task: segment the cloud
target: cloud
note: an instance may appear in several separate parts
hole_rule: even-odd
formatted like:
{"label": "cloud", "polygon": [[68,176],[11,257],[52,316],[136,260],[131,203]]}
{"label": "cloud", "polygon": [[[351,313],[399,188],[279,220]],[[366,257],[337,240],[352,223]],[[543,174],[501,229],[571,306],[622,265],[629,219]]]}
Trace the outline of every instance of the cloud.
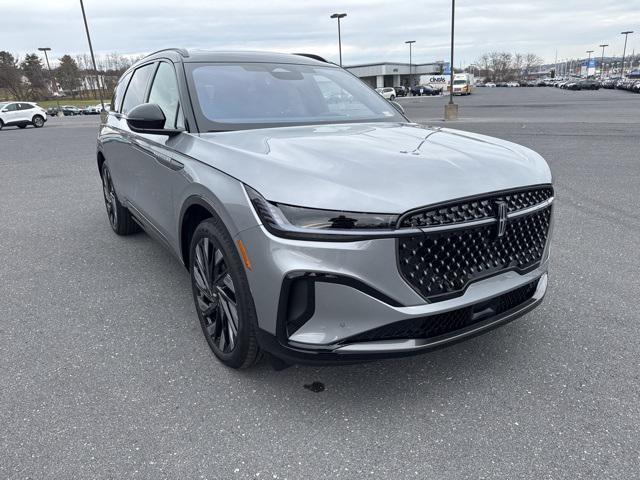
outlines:
{"label": "cloud", "polygon": [[[413,50],[416,63],[449,58],[450,3],[445,0],[347,0],[342,2],[298,0],[238,0],[232,3],[202,0],[84,0],[96,53],[142,54],[170,46],[232,50],[308,51],[337,61],[337,25],[329,16],[332,12],[345,12],[349,14],[342,22],[344,64],[351,64],[374,61],[407,61],[408,51],[405,40],[417,40]],[[640,0],[609,2],[582,0],[519,2],[503,0],[458,0],[456,14],[456,64],[473,62],[483,51],[502,50],[537,53],[548,61],[553,61],[557,49],[559,58],[579,57],[602,42],[611,44],[609,54],[622,53],[622,38],[618,32],[640,24]],[[67,53],[84,53],[88,50],[79,3],[71,0],[31,1],[0,0],[0,17],[19,21],[3,22],[0,49],[23,54],[44,46],[52,47],[54,57]],[[639,35],[630,36],[628,49],[640,50]]]}

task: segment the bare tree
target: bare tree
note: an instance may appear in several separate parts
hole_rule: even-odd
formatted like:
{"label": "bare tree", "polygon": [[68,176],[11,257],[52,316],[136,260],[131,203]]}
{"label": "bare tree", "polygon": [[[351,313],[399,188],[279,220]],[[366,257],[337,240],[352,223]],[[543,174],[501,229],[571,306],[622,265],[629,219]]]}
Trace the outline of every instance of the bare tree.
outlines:
{"label": "bare tree", "polygon": [[543,63],[542,58],[537,55],[533,53],[527,53],[524,57],[524,67],[527,73],[527,74],[531,74],[534,70],[540,67]]}
{"label": "bare tree", "polygon": [[23,80],[23,73],[19,65],[20,63],[19,58],[6,51],[0,51],[0,87],[5,89],[16,99],[28,98],[31,93],[31,85]]}

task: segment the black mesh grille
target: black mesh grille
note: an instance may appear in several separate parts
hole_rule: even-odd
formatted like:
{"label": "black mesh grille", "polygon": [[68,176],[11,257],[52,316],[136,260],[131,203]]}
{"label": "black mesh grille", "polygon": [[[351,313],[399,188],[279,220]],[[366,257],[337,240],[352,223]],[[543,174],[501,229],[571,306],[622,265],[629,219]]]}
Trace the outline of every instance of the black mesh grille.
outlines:
{"label": "black mesh grille", "polygon": [[480,199],[468,200],[435,207],[427,207],[426,209],[414,212],[402,218],[400,224],[400,228],[423,227],[446,225],[456,223],[460,223],[494,217],[495,213],[495,202],[505,202],[509,213],[537,205],[552,197],[553,193],[552,187],[546,186],[487,196]]}
{"label": "black mesh grille", "polygon": [[504,313],[524,303],[534,295],[538,282],[537,280],[529,284],[490,300],[468,307],[440,314],[397,322],[362,333],[348,339],[345,343],[401,339],[419,339],[432,338],[451,333],[479,322]]}
{"label": "black mesh grille", "polygon": [[527,271],[537,266],[541,260],[547,239],[550,224],[551,210],[550,206],[534,213],[509,219],[504,236],[498,237],[496,223],[435,233],[418,234],[398,239],[398,254],[399,268],[403,278],[428,300],[436,301],[461,295],[471,282],[507,270]]}

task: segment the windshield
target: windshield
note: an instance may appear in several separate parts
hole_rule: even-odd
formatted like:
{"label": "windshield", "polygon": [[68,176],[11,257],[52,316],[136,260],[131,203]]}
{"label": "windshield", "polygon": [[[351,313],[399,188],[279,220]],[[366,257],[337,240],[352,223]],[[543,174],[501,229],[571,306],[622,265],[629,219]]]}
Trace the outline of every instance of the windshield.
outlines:
{"label": "windshield", "polygon": [[454,80],[454,85],[463,85],[467,83],[467,81],[465,80]]}
{"label": "windshield", "polygon": [[338,68],[291,64],[253,63],[209,64],[194,63],[185,65],[190,75],[191,91],[197,96],[194,105],[201,131],[232,130],[252,128],[265,128],[274,126],[381,121],[406,121],[391,104],[352,75]]}

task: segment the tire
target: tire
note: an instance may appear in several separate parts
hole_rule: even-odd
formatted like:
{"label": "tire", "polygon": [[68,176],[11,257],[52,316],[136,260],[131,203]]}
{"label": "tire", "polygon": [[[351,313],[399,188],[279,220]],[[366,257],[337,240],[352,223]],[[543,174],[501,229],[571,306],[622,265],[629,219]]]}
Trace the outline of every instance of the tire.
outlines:
{"label": "tire", "polygon": [[35,128],[40,128],[44,126],[44,123],[45,121],[43,117],[39,115],[35,115],[32,120],[32,124],[33,124]]}
{"label": "tire", "polygon": [[4,123],[1,119],[0,121],[0,130],[2,130],[4,126]]}
{"label": "tire", "polygon": [[394,101],[396,97],[394,96],[396,95],[391,95],[390,98],[391,101]]}
{"label": "tire", "polygon": [[115,233],[119,235],[128,235],[138,232],[140,228],[131,215],[128,209],[121,204],[118,200],[110,173],[105,161],[102,166],[101,176],[103,187],[103,195],[110,225]]}
{"label": "tire", "polygon": [[256,339],[257,317],[253,300],[246,277],[245,268],[233,240],[220,220],[216,218],[209,218],[200,223],[195,230],[190,244],[189,269],[191,277],[193,298],[203,333],[209,346],[217,358],[227,367],[241,369],[250,367],[259,359],[261,353]]}

